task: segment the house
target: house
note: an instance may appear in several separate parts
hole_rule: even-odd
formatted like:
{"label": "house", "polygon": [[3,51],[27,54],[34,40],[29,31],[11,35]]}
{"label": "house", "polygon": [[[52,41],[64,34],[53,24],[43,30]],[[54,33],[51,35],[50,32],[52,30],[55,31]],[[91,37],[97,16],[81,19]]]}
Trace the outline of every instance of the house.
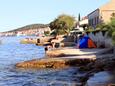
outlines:
{"label": "house", "polygon": [[88,17],[86,16],[82,18],[79,22],[79,26],[82,27],[83,27],[84,31],[88,26]]}
{"label": "house", "polygon": [[98,24],[102,23],[106,23],[110,22],[111,17],[115,14],[115,0],[110,0],[109,2],[102,6],[98,8],[86,16],[88,17],[89,26],[91,26],[95,28]]}

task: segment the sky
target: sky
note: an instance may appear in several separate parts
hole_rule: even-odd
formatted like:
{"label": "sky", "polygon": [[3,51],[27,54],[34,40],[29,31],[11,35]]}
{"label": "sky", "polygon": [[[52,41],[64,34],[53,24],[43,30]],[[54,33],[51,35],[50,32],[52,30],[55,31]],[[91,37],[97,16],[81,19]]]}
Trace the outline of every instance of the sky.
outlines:
{"label": "sky", "polygon": [[14,29],[16,29],[23,26],[31,24],[39,24],[37,23],[43,24],[47,24],[54,20],[56,18],[60,15],[63,14],[67,14],[73,16],[77,18],[77,17],[80,12],[81,16],[85,16],[97,8],[104,4],[108,2],[110,0],[0,0],[0,32],[7,31]]}

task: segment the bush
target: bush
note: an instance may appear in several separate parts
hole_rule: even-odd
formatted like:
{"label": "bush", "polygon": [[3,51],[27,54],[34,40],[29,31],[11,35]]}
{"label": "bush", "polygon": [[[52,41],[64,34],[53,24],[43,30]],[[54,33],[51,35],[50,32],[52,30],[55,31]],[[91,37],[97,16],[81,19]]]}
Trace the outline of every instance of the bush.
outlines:
{"label": "bush", "polygon": [[115,45],[115,30],[112,34],[112,37],[113,45]]}
{"label": "bush", "polygon": [[49,34],[52,36],[56,36],[57,34],[55,30],[54,30]]}
{"label": "bush", "polygon": [[111,18],[111,22],[107,25],[109,26],[108,30],[109,28],[108,32],[108,36],[112,37],[112,34],[115,30],[115,18]]}
{"label": "bush", "polygon": [[113,34],[114,30],[112,26],[108,31],[108,36],[111,37],[112,37],[112,32]]}
{"label": "bush", "polygon": [[98,28],[100,30],[101,30],[107,25],[104,23],[100,23],[102,24],[99,24],[95,27]]}
{"label": "bush", "polygon": [[89,28],[85,29],[85,32],[89,32],[89,33],[94,31],[92,27],[87,27]]}
{"label": "bush", "polygon": [[44,33],[47,37],[50,33],[50,31],[44,31]]}

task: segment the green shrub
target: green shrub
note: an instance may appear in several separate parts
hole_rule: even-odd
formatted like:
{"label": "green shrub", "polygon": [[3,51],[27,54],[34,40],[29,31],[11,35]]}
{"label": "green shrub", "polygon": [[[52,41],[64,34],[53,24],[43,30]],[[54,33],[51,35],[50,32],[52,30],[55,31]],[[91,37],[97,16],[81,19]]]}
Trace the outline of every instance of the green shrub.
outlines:
{"label": "green shrub", "polygon": [[54,30],[49,34],[54,36],[58,35],[57,34],[55,30]]}
{"label": "green shrub", "polygon": [[85,32],[89,32],[89,33],[94,31],[95,30],[91,27],[87,27],[89,28],[85,29]]}
{"label": "green shrub", "polygon": [[50,31],[44,31],[44,33],[47,37],[50,33]]}
{"label": "green shrub", "polygon": [[112,34],[115,30],[115,18],[111,18],[111,22],[109,23],[108,24],[109,27],[108,30],[109,28],[108,32],[108,36],[111,37],[112,37]]}
{"label": "green shrub", "polygon": [[115,44],[115,30],[112,34],[112,40],[114,46]]}
{"label": "green shrub", "polygon": [[108,36],[111,37],[112,37],[112,34],[114,30],[112,27],[108,30]]}

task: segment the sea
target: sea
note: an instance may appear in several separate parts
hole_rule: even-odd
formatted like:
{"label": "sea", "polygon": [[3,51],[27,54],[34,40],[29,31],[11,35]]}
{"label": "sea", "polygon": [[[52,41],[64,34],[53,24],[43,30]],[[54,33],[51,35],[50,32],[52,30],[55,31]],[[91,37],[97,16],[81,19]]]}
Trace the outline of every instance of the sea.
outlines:
{"label": "sea", "polygon": [[[15,66],[15,64],[21,62],[30,60],[35,59],[44,58],[45,56],[45,54],[44,47],[40,46],[36,46],[35,44],[21,44],[20,41],[21,39],[28,38],[24,36],[20,37],[0,37],[1,42],[0,45],[0,86],[76,86],[77,83],[79,83],[79,78],[78,78],[81,74],[85,74],[84,73],[78,72],[78,68],[76,67],[72,67],[64,69],[30,69],[17,69]],[[30,38],[35,38],[33,37],[27,37]]]}

